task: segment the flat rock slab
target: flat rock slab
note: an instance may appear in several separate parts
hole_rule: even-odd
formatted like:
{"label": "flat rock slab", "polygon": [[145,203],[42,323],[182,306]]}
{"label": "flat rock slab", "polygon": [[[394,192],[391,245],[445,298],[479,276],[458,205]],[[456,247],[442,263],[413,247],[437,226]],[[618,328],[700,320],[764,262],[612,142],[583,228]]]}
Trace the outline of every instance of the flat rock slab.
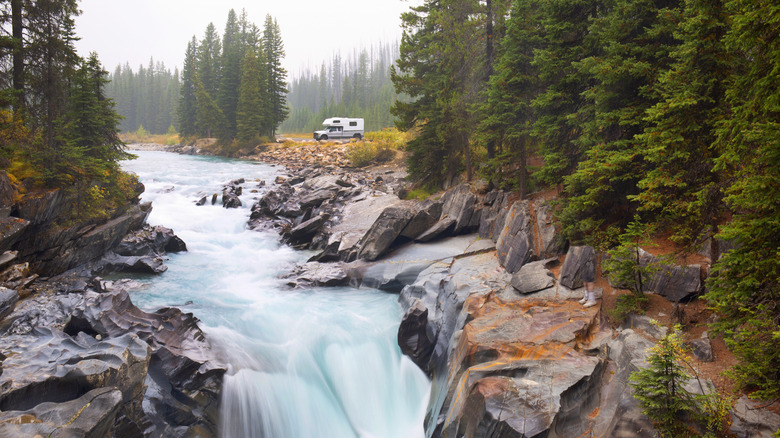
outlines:
{"label": "flat rock slab", "polygon": [[7,438],[24,438],[41,436],[62,437],[102,437],[111,436],[114,422],[122,402],[122,393],[116,388],[97,388],[74,400],[61,403],[42,403],[27,411],[10,411],[0,413],[0,436]]}
{"label": "flat rock slab", "polygon": [[520,270],[513,275],[511,283],[514,288],[524,295],[553,287],[555,283],[555,279],[551,271],[545,267],[545,261],[539,261],[524,265]]}
{"label": "flat rock slab", "polygon": [[435,263],[455,257],[461,257],[491,248],[493,243],[480,238],[475,234],[447,238],[426,244],[416,243],[411,243],[400,247],[378,261],[366,266],[358,275],[362,284],[368,286],[398,292],[405,286],[414,283],[420,273]]}
{"label": "flat rock slab", "polygon": [[[73,338],[62,332],[39,328],[36,336],[15,336],[2,338],[0,349],[7,358],[3,363],[3,372],[0,376],[0,385],[3,389],[0,399],[0,410],[28,410],[44,402],[62,402],[75,399],[96,388],[108,386],[118,388],[123,391],[125,401],[130,401],[133,397],[143,395],[143,386],[150,360],[150,347],[135,334],[128,334],[115,338],[100,341],[82,332]],[[34,388],[49,388],[45,392]]]}
{"label": "flat rock slab", "polygon": [[483,431],[503,429],[513,434],[505,436],[536,436],[543,434],[555,424],[556,432],[572,436],[584,433],[581,417],[597,406],[600,371],[603,363],[601,359],[583,354],[578,349],[579,344],[589,344],[593,333],[598,331],[599,313],[597,308],[586,309],[573,302],[548,302],[543,305],[525,300],[505,302],[494,293],[470,295],[464,304],[464,310],[471,321],[464,326],[456,349],[450,381],[454,383],[443,407],[446,412],[443,428],[446,436],[460,436],[469,431]]}

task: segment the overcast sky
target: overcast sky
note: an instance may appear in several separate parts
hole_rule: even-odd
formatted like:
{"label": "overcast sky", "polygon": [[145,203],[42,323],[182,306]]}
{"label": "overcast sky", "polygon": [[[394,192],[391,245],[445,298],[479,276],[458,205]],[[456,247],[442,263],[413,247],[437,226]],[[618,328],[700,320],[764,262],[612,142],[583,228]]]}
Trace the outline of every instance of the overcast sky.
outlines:
{"label": "overcast sky", "polygon": [[400,14],[408,9],[410,4],[407,0],[342,0],[338,2],[326,2],[315,0],[295,0],[255,1],[241,0],[226,1],[204,0],[79,0],[82,15],[76,18],[76,34],[82,38],[76,45],[80,55],[85,56],[92,51],[97,52],[105,68],[112,72],[118,64],[130,63],[135,71],[141,64],[147,66],[151,57],[166,64],[171,70],[176,66],[181,67],[187,43],[194,34],[200,41],[209,22],[213,22],[222,36],[229,11],[232,7],[240,15],[242,9],[246,9],[250,21],[261,27],[267,13],[276,18],[281,31],[286,53],[285,65],[292,76],[309,66],[317,70],[323,61],[330,59],[337,50],[346,55],[356,48],[367,47],[379,42],[388,42],[400,39]]}

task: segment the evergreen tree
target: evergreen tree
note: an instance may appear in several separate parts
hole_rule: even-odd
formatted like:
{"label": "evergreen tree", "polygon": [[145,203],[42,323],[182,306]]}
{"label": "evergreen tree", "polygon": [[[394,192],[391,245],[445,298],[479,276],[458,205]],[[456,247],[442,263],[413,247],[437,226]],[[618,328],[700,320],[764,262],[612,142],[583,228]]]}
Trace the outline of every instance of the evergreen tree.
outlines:
{"label": "evergreen tree", "polygon": [[242,62],[242,73],[237,110],[237,141],[247,143],[258,140],[265,132],[264,121],[268,119],[265,113],[269,107],[263,100],[264,95],[263,91],[264,85],[262,79],[261,66],[253,50],[248,50]]}
{"label": "evergreen tree", "polygon": [[481,78],[479,74],[480,56],[479,42],[476,30],[480,23],[474,19],[478,10],[477,4],[470,0],[430,0],[402,15],[404,30],[399,61],[391,76],[397,92],[407,94],[415,101],[409,102],[396,102],[391,112],[399,118],[397,125],[402,131],[418,127],[420,134],[408,143],[407,148],[411,153],[408,162],[410,173],[417,178],[435,184],[452,183],[465,165],[468,180],[472,171],[470,137],[473,122],[472,108],[481,90]]}
{"label": "evergreen tree", "polygon": [[776,78],[780,67],[780,35],[777,31],[777,24],[780,20],[780,11],[774,3],[743,0],[730,0],[725,3],[730,16],[730,28],[724,37],[725,52],[739,54],[740,59],[732,64],[733,75],[726,88],[726,98],[731,110],[718,125],[716,145],[723,152],[716,160],[716,171],[731,177],[725,200],[732,210],[732,220],[723,226],[720,237],[736,243],[738,247],[725,253],[715,266],[709,281],[708,301],[722,316],[715,325],[723,334],[727,344],[742,361],[735,369],[737,380],[742,385],[756,389],[750,396],[757,398],[772,399],[780,396],[780,258],[777,253],[780,246],[780,118],[780,83]]}
{"label": "evergreen tree", "polygon": [[221,61],[221,76],[217,101],[227,121],[227,135],[232,138],[236,136],[236,109],[239,97],[239,85],[241,81],[241,64],[245,49],[237,16],[232,8],[229,13],[223,39]]}
{"label": "evergreen tree", "polygon": [[[727,111],[724,92],[732,61],[723,44],[723,37],[726,31],[726,12],[721,0],[688,0],[684,2],[683,17],[676,34],[681,42],[670,55],[673,61],[671,68],[661,74],[658,85],[661,101],[647,111],[647,118],[651,124],[640,139],[649,170],[638,183],[641,192],[633,199],[640,203],[640,210],[652,213],[656,222],[674,231],[674,239],[688,246],[699,243],[717,232],[717,224],[723,220],[722,179],[718,172],[713,171],[714,163],[719,154],[718,148],[714,147],[716,124],[722,120]],[[717,240],[711,247],[716,250],[711,259],[717,260]]]}
{"label": "evergreen tree", "polygon": [[588,57],[575,65],[591,86],[581,94],[582,102],[576,113],[578,122],[569,124],[577,130],[576,143],[584,155],[575,172],[565,178],[566,199],[560,217],[567,235],[578,238],[600,229],[603,222],[625,226],[635,212],[637,205],[630,200],[638,193],[637,183],[646,170],[644,158],[645,147],[636,136],[647,128],[646,111],[659,100],[655,86],[662,72],[667,69],[671,61],[670,52],[678,42],[673,36],[678,19],[677,0],[611,0],[605,3],[607,14],[592,21],[588,37],[604,43],[599,53]]}
{"label": "evergreen tree", "polygon": [[592,75],[577,67],[577,63],[596,53],[598,43],[589,37],[589,26],[592,19],[597,16],[598,2],[594,0],[551,0],[542,4],[543,47],[535,52],[534,64],[538,69],[545,90],[532,102],[538,118],[534,122],[534,136],[538,139],[545,164],[538,175],[539,179],[549,184],[560,184],[564,176],[571,174],[584,156],[586,149],[578,143],[581,130],[579,113],[584,105],[583,93],[594,84]]}
{"label": "evergreen tree", "polygon": [[[534,52],[542,47],[542,39],[537,24],[539,20],[539,2],[535,0],[514,0],[505,38],[502,40],[503,54],[498,62],[495,73],[490,79],[486,100],[482,106],[481,111],[484,117],[480,127],[481,137],[487,145],[498,145],[498,156],[490,164],[492,179],[506,179],[517,183],[522,198],[528,193],[528,159],[535,146],[531,134],[531,129],[535,115],[531,103],[540,91],[537,69],[532,63]],[[489,158],[492,151],[488,150]]]}
{"label": "evergreen tree", "polygon": [[197,42],[194,36],[188,44],[187,50],[185,54],[180,91],[180,96],[178,106],[178,115],[179,131],[181,136],[186,137],[192,136],[197,134],[196,125],[196,112],[197,102],[195,90],[196,60],[196,52]]}
{"label": "evergreen tree", "polygon": [[197,49],[197,69],[200,80],[203,85],[205,90],[212,99],[216,98],[220,81],[221,67],[220,63],[221,47],[220,37],[213,23],[209,23],[206,29],[204,36]]}
{"label": "evergreen tree", "polygon": [[225,127],[226,123],[223,115],[216,103],[207,92],[198,75],[194,73],[193,77],[194,93],[196,101],[195,114],[195,129],[198,136],[207,138],[216,137],[225,140]]}
{"label": "evergreen tree", "polygon": [[282,60],[285,55],[281,34],[278,24],[270,15],[267,15],[264,23],[262,44],[263,48],[264,60],[266,67],[266,80],[269,97],[268,125],[270,128],[270,136],[275,135],[276,129],[287,117],[289,112],[286,99],[287,90],[286,85],[286,78],[287,72],[282,66]]}

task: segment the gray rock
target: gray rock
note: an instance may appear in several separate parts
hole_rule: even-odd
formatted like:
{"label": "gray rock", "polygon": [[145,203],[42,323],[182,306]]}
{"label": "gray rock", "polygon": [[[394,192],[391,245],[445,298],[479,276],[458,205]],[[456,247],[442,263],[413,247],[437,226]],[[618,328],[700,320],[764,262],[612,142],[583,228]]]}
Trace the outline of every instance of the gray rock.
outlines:
{"label": "gray rock", "polygon": [[419,242],[428,242],[447,237],[452,236],[456,225],[456,220],[448,216],[445,216],[427,230],[417,236],[416,241]]}
{"label": "gray rock", "polygon": [[3,270],[9,266],[12,262],[16,260],[18,255],[18,251],[6,251],[0,255],[0,270]]}
{"label": "gray rock", "polygon": [[102,438],[112,435],[113,426],[122,406],[123,399],[122,392],[116,388],[105,387],[92,390],[76,399],[60,403],[48,402],[42,403],[26,411],[9,411],[0,413],[0,435],[7,438],[23,438],[41,436],[66,437]]}
{"label": "gray rock", "polygon": [[0,322],[7,316],[12,313],[16,305],[19,300],[19,294],[14,290],[3,287],[0,287]]}
{"label": "gray rock", "polygon": [[503,228],[499,235],[497,242],[498,259],[509,273],[517,272],[523,265],[532,260],[534,256],[533,239],[533,224],[531,220],[528,201],[515,202],[507,213]]}
{"label": "gray rock", "polygon": [[592,430],[592,436],[629,438],[634,437],[650,438],[657,436],[650,420],[643,414],[637,401],[633,396],[633,390],[628,383],[629,376],[640,369],[647,367],[646,358],[653,343],[629,329],[625,329],[614,339],[609,340],[607,350],[609,362],[604,374],[605,378],[601,390],[601,398],[598,414],[595,418]]}
{"label": "gray rock", "polygon": [[432,227],[438,220],[441,215],[442,207],[442,201],[437,201],[427,200],[417,205],[417,210],[414,216],[400,234],[400,236],[411,240],[415,239],[424,232]]}
{"label": "gray rock", "polygon": [[710,362],[714,361],[714,355],[711,343],[709,338],[707,332],[704,332],[700,339],[696,339],[689,342],[691,349],[692,354],[699,360],[703,362]]}
{"label": "gray rock", "polygon": [[477,217],[476,225],[473,222],[472,217],[475,211],[476,197],[468,184],[461,184],[447,191],[443,197],[442,217],[446,216],[455,220],[455,224],[452,233],[455,235],[473,232],[478,228],[479,222]]}
{"label": "gray rock", "polygon": [[12,246],[20,240],[24,234],[24,232],[30,224],[30,222],[21,218],[11,217],[7,217],[0,219],[0,251],[8,251]]}
{"label": "gray rock", "polygon": [[299,243],[311,239],[328,218],[328,215],[317,215],[293,228],[289,232],[285,234],[285,238],[292,243]]}
{"label": "gray rock", "polygon": [[595,276],[596,254],[594,248],[590,246],[571,246],[567,253],[560,272],[560,283],[565,286],[571,289],[576,289],[582,287],[584,283],[583,279],[583,275],[586,270],[592,269]]}
{"label": "gray rock", "polygon": [[774,437],[777,431],[780,430],[780,416],[773,412],[765,408],[763,409],[759,408],[760,403],[743,396],[737,402],[731,411],[732,421],[730,432],[740,438],[769,438]]}
{"label": "gray rock", "polygon": [[546,261],[539,261],[524,265],[520,270],[513,274],[511,284],[517,291],[523,294],[528,294],[549,288],[554,286],[555,280],[552,272],[545,267]]}
{"label": "gray rock", "polygon": [[413,298],[409,307],[405,313],[401,321],[398,332],[398,343],[403,354],[407,355],[414,363],[421,367],[424,366],[426,361],[430,356],[435,345],[435,335],[431,327],[428,322],[428,309],[419,298]]}
{"label": "gray rock", "polygon": [[503,222],[509,207],[508,202],[508,196],[506,192],[502,191],[492,191],[485,195],[484,201],[485,207],[482,208],[482,213],[480,217],[479,236],[485,239],[490,239],[496,242],[503,228]]}
{"label": "gray rock", "polygon": [[140,401],[143,397],[145,380],[151,357],[149,345],[134,334],[128,334],[100,341],[82,331],[72,337],[60,331],[38,328],[32,336],[15,336],[2,338],[2,350],[7,357],[3,363],[3,373],[0,377],[0,384],[4,388],[0,396],[0,411],[22,411],[32,409],[42,403],[60,403],[74,400],[95,389],[105,387],[119,389],[124,404],[121,409],[128,418],[140,418],[143,414]]}
{"label": "gray rock", "polygon": [[701,278],[701,265],[697,264],[683,266],[663,266],[659,271],[654,273],[652,278],[646,286],[646,291],[651,291],[673,302],[678,302],[690,299],[698,294],[701,290],[702,285]]}
{"label": "gray rock", "polygon": [[560,235],[555,225],[548,201],[541,199],[534,202],[534,207],[536,214],[536,221],[540,239],[541,249],[540,257],[556,257],[562,254],[565,244],[564,240]]}
{"label": "gray rock", "polygon": [[95,266],[94,271],[102,275],[109,273],[123,272],[153,274],[159,274],[166,271],[167,267],[161,258],[156,256],[122,256],[109,251]]}
{"label": "gray rock", "polygon": [[668,328],[653,322],[651,318],[645,315],[639,315],[635,313],[630,313],[627,317],[622,326],[623,329],[641,330],[648,334],[656,339],[660,339],[667,335],[668,331]]}
{"label": "gray rock", "polygon": [[365,260],[372,261],[377,259],[389,249],[403,230],[414,216],[411,206],[407,205],[388,207],[379,216],[371,227],[361,239],[359,243],[359,247],[358,258]]}
{"label": "gray rock", "polygon": [[348,285],[350,281],[350,277],[342,265],[337,263],[329,263],[309,262],[303,265],[296,266],[291,273],[285,276],[288,280],[287,284],[293,287],[325,287],[344,286]]}

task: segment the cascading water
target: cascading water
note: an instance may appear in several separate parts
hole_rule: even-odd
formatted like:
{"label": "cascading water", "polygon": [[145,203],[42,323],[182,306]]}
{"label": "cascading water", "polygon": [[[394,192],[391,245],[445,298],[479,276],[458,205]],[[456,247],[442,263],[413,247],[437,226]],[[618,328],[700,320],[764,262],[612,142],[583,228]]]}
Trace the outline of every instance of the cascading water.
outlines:
{"label": "cascading water", "polygon": [[[146,189],[142,200],[154,202],[149,224],[171,227],[187,244],[189,252],[169,256],[168,271],[160,276],[140,279],[147,285],[131,295],[135,304],[147,310],[176,305],[202,319],[201,326],[230,366],[224,382],[220,431],[223,437],[335,437],[421,437],[430,384],[424,374],[401,353],[395,341],[401,313],[396,296],[371,289],[334,288],[290,291],[283,287],[276,275],[308,256],[279,244],[276,235],[245,230],[251,204],[260,193],[251,193],[259,180],[274,180],[276,173],[275,167],[244,161],[140,151],[138,159],[123,164],[125,169],[138,174]],[[194,202],[201,195],[219,192],[226,181],[245,177],[242,209],[223,209],[220,204],[196,206]]]}

